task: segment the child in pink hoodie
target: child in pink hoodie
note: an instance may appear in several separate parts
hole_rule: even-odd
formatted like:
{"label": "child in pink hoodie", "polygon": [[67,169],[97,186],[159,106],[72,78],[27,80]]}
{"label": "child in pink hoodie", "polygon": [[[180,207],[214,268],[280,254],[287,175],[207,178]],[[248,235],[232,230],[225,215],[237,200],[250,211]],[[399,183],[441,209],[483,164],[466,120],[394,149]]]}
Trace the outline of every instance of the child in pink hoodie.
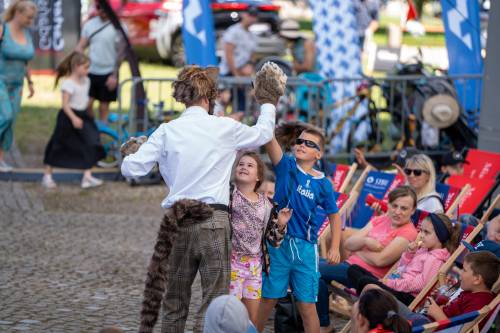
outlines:
{"label": "child in pink hoodie", "polygon": [[359,295],[367,284],[375,284],[384,289],[390,292],[404,304],[409,305],[429,281],[432,277],[436,275],[442,265],[457,248],[460,240],[460,225],[454,224],[445,214],[437,214],[431,213],[422,223],[417,241],[409,244],[408,248],[403,254],[395,271],[384,279],[380,280],[364,269],[356,265],[352,265],[348,270],[348,275]]}

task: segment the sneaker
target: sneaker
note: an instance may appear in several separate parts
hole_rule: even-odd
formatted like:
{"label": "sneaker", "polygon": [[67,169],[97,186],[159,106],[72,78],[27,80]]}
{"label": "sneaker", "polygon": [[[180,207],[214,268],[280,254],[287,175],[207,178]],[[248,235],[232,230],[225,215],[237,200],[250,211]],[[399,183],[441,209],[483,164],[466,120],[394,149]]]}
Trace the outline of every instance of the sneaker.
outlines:
{"label": "sneaker", "polygon": [[13,167],[8,164],[3,160],[1,160],[0,163],[0,172],[9,172],[13,171]]}
{"label": "sneaker", "polygon": [[43,187],[47,189],[53,189],[57,187],[57,185],[53,179],[51,175],[44,175],[41,182],[42,186]]}
{"label": "sneaker", "polygon": [[85,189],[95,187],[101,186],[103,183],[103,181],[97,178],[90,176],[92,177],[86,178],[84,177],[82,180],[81,184],[81,188]]}
{"label": "sneaker", "polygon": [[116,168],[118,165],[118,161],[116,160],[101,160],[97,162],[97,166],[100,168],[107,169]]}

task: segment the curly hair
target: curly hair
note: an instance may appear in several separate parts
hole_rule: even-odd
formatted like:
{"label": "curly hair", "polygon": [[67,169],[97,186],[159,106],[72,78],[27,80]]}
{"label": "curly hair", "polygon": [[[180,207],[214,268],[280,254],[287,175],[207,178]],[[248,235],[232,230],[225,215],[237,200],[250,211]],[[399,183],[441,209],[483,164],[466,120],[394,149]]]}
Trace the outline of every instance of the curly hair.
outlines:
{"label": "curly hair", "polygon": [[217,96],[217,87],[218,69],[215,67],[202,68],[198,66],[194,65],[184,67],[180,72],[177,79],[173,83],[173,96],[175,100],[188,106],[192,105],[204,98],[208,98],[209,102],[213,102]]}

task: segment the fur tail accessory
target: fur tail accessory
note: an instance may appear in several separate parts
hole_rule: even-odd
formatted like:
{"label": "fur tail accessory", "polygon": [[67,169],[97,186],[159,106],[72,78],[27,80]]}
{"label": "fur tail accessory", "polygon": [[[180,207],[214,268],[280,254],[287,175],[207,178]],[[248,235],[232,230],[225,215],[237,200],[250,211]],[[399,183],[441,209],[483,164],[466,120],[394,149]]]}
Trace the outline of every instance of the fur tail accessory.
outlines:
{"label": "fur tail accessory", "polygon": [[196,200],[187,199],[183,199],[174,203],[170,209],[166,213],[160,226],[153,254],[149,264],[145,285],[144,295],[140,317],[140,324],[139,333],[152,333],[158,318],[159,311],[163,297],[166,288],[168,259],[172,250],[178,231],[178,227],[198,223],[212,217],[214,210],[206,204]]}
{"label": "fur tail accessory", "polygon": [[275,136],[277,140],[281,146],[285,147],[285,150],[290,150],[293,145],[295,145],[296,140],[304,130],[313,128],[317,129],[316,127],[310,124],[302,122],[296,121],[286,122],[282,123],[276,127],[275,132]]}
{"label": "fur tail accessory", "polygon": [[286,75],[278,65],[272,62],[266,62],[257,73],[254,81],[255,95],[257,102],[260,104],[270,103],[276,105],[279,99],[285,92],[287,77]]}

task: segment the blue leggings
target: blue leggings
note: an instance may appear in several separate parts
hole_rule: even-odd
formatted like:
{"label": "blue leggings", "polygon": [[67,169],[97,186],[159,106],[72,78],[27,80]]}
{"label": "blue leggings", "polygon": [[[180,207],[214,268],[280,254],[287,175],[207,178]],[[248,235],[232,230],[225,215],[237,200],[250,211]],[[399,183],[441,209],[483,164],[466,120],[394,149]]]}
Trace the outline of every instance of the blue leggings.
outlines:
{"label": "blue leggings", "polygon": [[321,327],[326,327],[330,325],[329,312],[329,296],[328,285],[334,280],[348,287],[352,287],[348,278],[347,271],[350,266],[350,264],[344,261],[336,265],[329,265],[326,260],[321,258],[319,265],[319,271],[321,275],[319,282],[318,301],[316,305]]}
{"label": "blue leggings", "polygon": [[10,149],[13,141],[13,133],[16,117],[20,110],[22,88],[22,84],[7,84],[0,80],[0,149],[7,151]]}

